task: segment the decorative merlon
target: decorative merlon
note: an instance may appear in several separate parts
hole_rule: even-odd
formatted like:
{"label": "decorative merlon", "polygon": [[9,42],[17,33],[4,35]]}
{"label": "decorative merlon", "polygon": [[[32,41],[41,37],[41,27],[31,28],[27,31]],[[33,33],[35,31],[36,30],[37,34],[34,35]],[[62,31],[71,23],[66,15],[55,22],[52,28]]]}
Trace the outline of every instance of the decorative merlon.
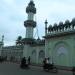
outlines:
{"label": "decorative merlon", "polygon": [[75,18],[73,18],[71,22],[68,20],[65,21],[65,23],[61,22],[60,21],[58,25],[56,22],[53,26],[51,25],[50,24],[48,28],[47,26],[47,29],[48,33],[46,34],[56,34],[62,32],[66,32],[75,30]]}

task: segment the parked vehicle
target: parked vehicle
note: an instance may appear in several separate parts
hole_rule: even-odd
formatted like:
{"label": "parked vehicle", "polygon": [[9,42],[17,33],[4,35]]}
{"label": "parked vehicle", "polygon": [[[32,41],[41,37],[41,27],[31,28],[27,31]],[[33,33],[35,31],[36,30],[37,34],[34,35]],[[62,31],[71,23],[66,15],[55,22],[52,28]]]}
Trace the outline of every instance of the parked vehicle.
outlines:
{"label": "parked vehicle", "polygon": [[20,66],[20,68],[25,69],[29,69],[29,65],[30,64],[26,63],[26,58],[24,58],[26,57],[22,58]]}
{"label": "parked vehicle", "polygon": [[44,64],[43,67],[44,72],[45,71],[57,73],[58,71],[58,69],[52,64]]}

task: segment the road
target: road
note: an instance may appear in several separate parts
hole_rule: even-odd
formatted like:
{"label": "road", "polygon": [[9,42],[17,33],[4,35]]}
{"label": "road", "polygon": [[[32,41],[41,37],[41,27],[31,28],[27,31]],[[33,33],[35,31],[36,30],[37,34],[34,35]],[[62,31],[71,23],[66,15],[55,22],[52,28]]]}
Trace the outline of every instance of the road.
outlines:
{"label": "road", "polygon": [[72,72],[70,71],[59,70],[58,73],[52,73],[43,71],[42,68],[34,66],[30,66],[30,69],[26,70],[20,69],[19,64],[11,63],[0,63],[0,75],[72,75]]}

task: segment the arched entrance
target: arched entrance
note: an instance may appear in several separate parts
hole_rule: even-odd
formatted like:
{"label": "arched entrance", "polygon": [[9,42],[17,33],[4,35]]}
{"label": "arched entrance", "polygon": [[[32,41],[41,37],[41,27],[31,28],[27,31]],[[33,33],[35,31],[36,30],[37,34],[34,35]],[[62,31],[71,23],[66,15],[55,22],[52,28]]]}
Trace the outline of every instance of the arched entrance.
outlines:
{"label": "arched entrance", "polygon": [[57,60],[57,65],[64,66],[68,66],[68,62],[69,64],[68,60],[68,56],[66,54],[62,53],[58,55],[57,59],[58,61]]}
{"label": "arched entrance", "polygon": [[45,53],[42,49],[39,53],[39,63],[42,63],[44,58],[45,58]]}
{"label": "arched entrance", "polygon": [[53,60],[55,64],[55,65],[64,66],[69,66],[70,64],[69,51],[69,49],[65,43],[60,43],[56,45],[53,51],[53,57],[54,59]]}

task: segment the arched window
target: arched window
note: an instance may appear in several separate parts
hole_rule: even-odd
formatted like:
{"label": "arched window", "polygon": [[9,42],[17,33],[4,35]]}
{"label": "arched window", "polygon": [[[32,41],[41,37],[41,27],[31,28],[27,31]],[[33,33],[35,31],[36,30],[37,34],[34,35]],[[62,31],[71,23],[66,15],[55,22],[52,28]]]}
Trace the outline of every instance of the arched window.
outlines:
{"label": "arched window", "polygon": [[32,52],[32,55],[37,53],[36,52],[34,49]]}
{"label": "arched window", "polygon": [[31,61],[32,63],[36,63],[36,50],[33,50],[32,53],[31,57]]}
{"label": "arched window", "polygon": [[42,58],[46,57],[45,56],[45,53],[42,49],[39,53],[39,57]]}

